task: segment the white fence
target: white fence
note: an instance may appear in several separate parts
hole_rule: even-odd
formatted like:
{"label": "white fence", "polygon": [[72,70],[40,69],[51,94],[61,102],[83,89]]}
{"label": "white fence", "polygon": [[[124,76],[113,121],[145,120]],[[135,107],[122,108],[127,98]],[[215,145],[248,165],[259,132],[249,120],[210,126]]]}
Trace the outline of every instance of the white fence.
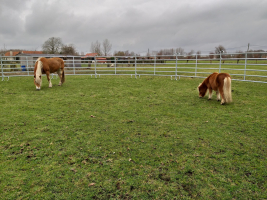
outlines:
{"label": "white fence", "polygon": [[[96,57],[84,58],[77,56],[62,56],[65,62],[65,75],[89,75],[92,77],[98,77],[104,75],[127,75],[133,77],[144,76],[167,76],[176,80],[181,78],[179,77],[191,77],[202,78],[206,77],[213,72],[225,72],[230,74],[233,80],[257,82],[267,83],[267,52],[256,52],[258,53],[246,52],[248,53],[237,54],[217,54],[201,55],[183,56],[179,55],[157,56],[144,56],[124,57],[120,56],[110,57],[98,56]],[[2,81],[9,80],[9,77],[22,76],[33,76],[34,64],[37,58],[38,57],[22,56],[4,57],[3,55],[0,59]]]}

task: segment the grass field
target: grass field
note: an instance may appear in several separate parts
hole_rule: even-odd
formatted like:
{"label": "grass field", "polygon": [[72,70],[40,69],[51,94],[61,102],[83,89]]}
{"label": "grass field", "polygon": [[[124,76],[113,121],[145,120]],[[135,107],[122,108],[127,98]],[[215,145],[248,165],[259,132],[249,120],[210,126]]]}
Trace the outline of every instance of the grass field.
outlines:
{"label": "grass field", "polygon": [[206,97],[199,100],[196,88],[202,79],[181,78],[178,82],[165,77],[142,76],[136,79],[129,76],[102,76],[96,79],[89,76],[67,76],[62,88],[57,86],[58,79],[52,79],[53,87],[48,89],[48,83],[44,76],[42,89],[36,92],[32,77],[12,77],[7,81],[0,82],[0,137],[0,199],[267,199],[267,139],[266,126],[267,95],[266,84],[232,81],[233,103],[222,106],[215,99],[208,101]]}

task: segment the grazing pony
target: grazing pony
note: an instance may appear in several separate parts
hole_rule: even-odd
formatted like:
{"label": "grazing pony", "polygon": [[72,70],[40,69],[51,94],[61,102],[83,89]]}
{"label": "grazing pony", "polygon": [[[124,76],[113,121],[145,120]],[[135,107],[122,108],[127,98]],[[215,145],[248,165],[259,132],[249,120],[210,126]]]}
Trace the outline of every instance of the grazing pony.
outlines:
{"label": "grazing pony", "polygon": [[39,57],[41,58],[38,58],[35,64],[34,71],[34,84],[36,85],[36,89],[39,90],[41,89],[42,79],[42,74],[46,74],[48,82],[49,82],[49,87],[52,87],[52,85],[50,77],[50,73],[58,72],[57,73],[60,79],[60,81],[58,85],[60,86],[65,82],[64,65],[64,61],[60,58],[50,58],[48,59],[43,57]]}
{"label": "grazing pony", "polygon": [[212,96],[212,90],[216,91],[217,99],[219,102],[220,100],[220,94],[222,99],[221,102],[222,105],[226,103],[232,102],[231,85],[231,78],[229,74],[227,73],[220,73],[214,72],[214,73],[210,75],[198,86],[199,96],[200,97],[204,97],[208,89],[209,91],[209,96],[208,100],[210,100]]}

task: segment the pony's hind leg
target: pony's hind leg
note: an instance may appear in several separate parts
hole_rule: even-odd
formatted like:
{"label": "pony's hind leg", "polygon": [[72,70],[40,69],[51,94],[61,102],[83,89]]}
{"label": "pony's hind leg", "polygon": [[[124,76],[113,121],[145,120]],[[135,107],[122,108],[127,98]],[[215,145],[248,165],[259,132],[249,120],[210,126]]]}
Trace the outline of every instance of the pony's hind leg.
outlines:
{"label": "pony's hind leg", "polygon": [[223,92],[223,88],[219,88],[219,92],[221,96],[221,105],[224,105],[225,103],[224,93]]}
{"label": "pony's hind leg", "polygon": [[57,72],[57,73],[59,77],[59,81],[60,79],[58,86],[61,86],[62,84],[62,70],[60,68]]}
{"label": "pony's hind leg", "polygon": [[51,88],[52,86],[51,78],[50,77],[50,73],[48,72],[46,72],[47,79],[49,83],[49,87]]}

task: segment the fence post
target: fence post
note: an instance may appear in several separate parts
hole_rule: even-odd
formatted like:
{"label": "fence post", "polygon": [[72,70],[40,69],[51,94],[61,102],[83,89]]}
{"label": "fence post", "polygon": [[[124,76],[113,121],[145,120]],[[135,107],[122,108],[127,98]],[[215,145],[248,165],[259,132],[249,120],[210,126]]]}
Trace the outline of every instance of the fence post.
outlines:
{"label": "fence post", "polygon": [[76,74],[75,70],[75,66],[74,57],[72,57],[73,59],[73,66],[74,76]]}
{"label": "fence post", "polygon": [[135,58],[135,79],[137,74],[136,67],[137,67],[136,64],[136,55]]}
{"label": "fence post", "polygon": [[154,76],[156,73],[155,74],[156,71],[156,56],[154,56]]}
{"label": "fence post", "polygon": [[114,57],[115,63],[115,67],[114,65],[115,69],[115,76],[116,74],[116,66],[117,62],[116,64],[117,57]]}
{"label": "fence post", "polygon": [[221,54],[221,50],[220,52],[220,59],[219,70],[219,74],[221,70],[221,57],[222,59]]}
{"label": "fence post", "polygon": [[95,66],[95,78],[97,78],[96,67],[96,55],[94,58],[95,64],[94,62]]}
{"label": "fence post", "polygon": [[245,63],[244,76],[244,80],[246,80],[246,73],[247,59],[247,51],[245,54]]}
{"label": "fence post", "polygon": [[2,78],[2,82],[4,80],[3,73],[3,69],[2,56],[1,57],[1,68]]}
{"label": "fence post", "polygon": [[175,76],[175,80],[177,80],[177,71],[178,57],[176,52],[176,63]]}
{"label": "fence post", "polygon": [[195,72],[195,78],[197,75],[197,64],[198,60],[197,57],[197,53],[195,58],[196,62],[195,60],[196,63]]}
{"label": "fence post", "polygon": [[26,57],[27,69],[27,73],[29,77],[29,68],[28,57]]}

